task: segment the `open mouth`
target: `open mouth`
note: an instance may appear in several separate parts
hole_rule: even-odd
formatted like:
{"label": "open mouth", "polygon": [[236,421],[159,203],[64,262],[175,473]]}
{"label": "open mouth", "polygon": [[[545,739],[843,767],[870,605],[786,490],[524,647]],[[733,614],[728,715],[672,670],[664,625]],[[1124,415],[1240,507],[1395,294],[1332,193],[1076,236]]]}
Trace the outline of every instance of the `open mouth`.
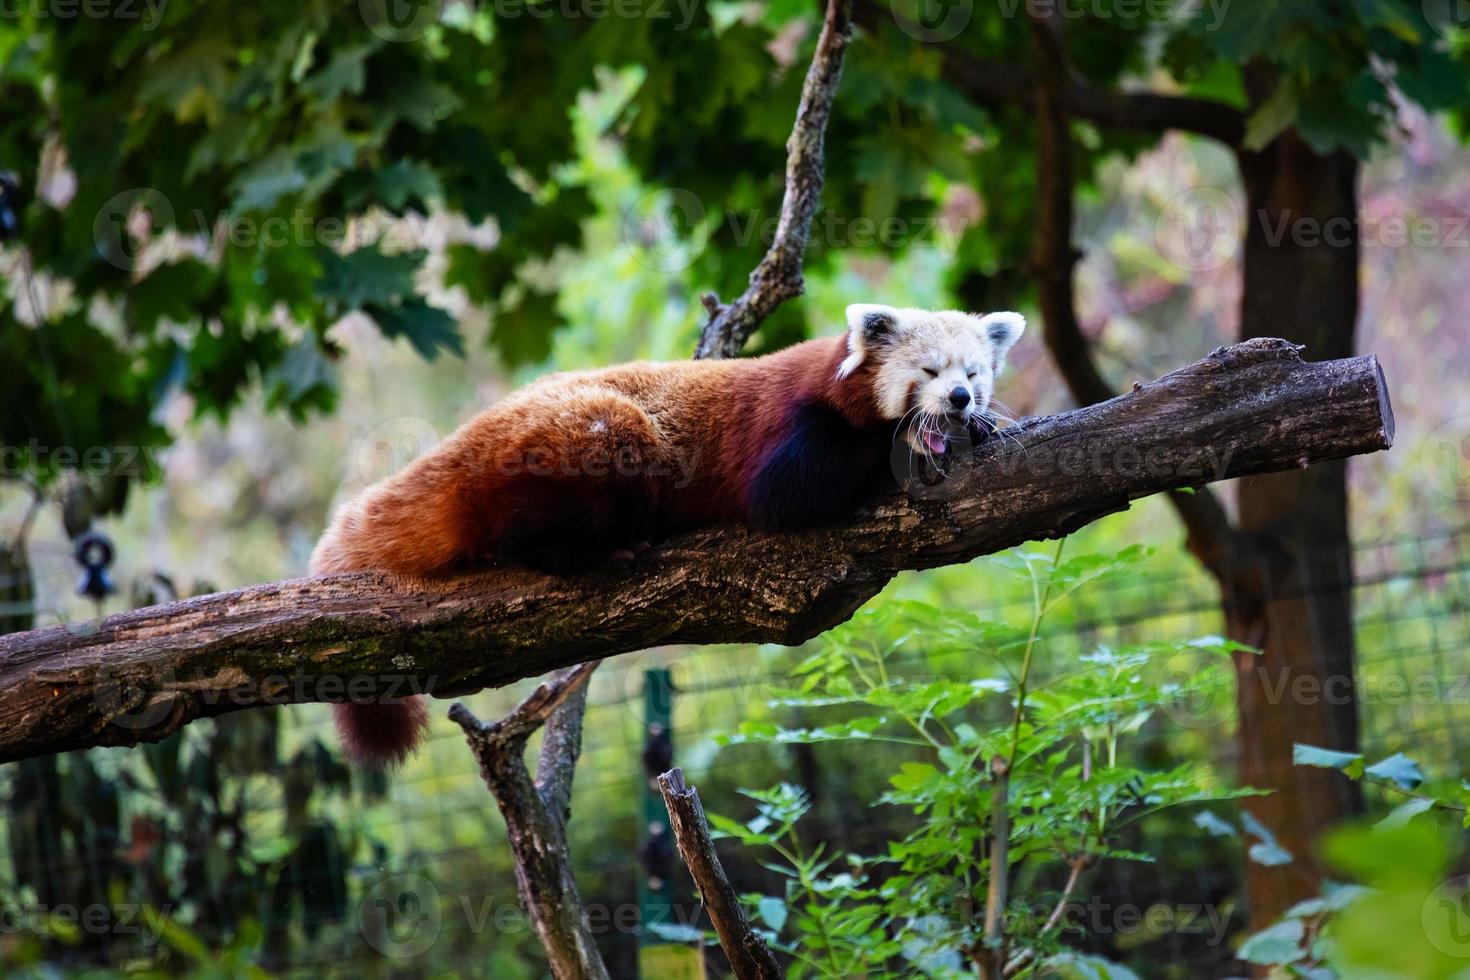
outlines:
{"label": "open mouth", "polygon": [[966,433],[966,424],[964,420],[952,417],[940,416],[930,416],[911,424],[908,436],[910,445],[915,449],[931,457],[944,456]]}

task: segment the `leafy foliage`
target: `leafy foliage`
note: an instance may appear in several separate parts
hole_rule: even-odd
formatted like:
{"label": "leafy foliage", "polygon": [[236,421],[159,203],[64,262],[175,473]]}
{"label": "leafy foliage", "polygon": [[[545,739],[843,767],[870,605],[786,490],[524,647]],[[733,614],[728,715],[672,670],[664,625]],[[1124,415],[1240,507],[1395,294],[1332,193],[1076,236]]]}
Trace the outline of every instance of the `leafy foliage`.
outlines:
{"label": "leafy foliage", "polygon": [[[1247,792],[1222,786],[1209,769],[1191,764],[1157,771],[1130,757],[1127,746],[1152,717],[1219,678],[1211,672],[1180,682],[1157,678],[1160,660],[1183,653],[1197,660],[1228,656],[1241,647],[1219,639],[1096,650],[1074,669],[1040,683],[1032,676],[1050,616],[1090,584],[1123,573],[1139,558],[1139,550],[1061,560],[1060,547],[1052,554],[1018,551],[993,563],[1027,585],[1033,597],[1031,622],[1023,628],[912,602],[882,601],[822,638],[819,649],[794,670],[800,684],[775,702],[840,715],[830,724],[793,730],[766,723],[746,723],[725,744],[878,742],[905,747],[910,757],[888,776],[889,789],[872,804],[902,808],[913,816],[912,830],[866,856],[805,844],[797,830],[810,805],[804,790],[790,784],[745,793],[756,805],[756,816],[745,821],[711,816],[717,831],[776,856],[767,866],[788,879],[784,894],[749,897],[773,940],[797,959],[796,976],[960,975],[991,956],[1018,969],[1042,965],[1068,975],[1129,976],[1120,966],[1090,961],[1063,948],[1064,914],[1082,874],[1098,860],[1150,861],[1117,845],[1120,830],[1168,807],[1237,798]],[[969,681],[912,678],[894,672],[896,654],[917,647],[938,658],[963,650],[976,664],[994,664],[996,674]],[[1069,882],[1055,898],[1040,894],[1013,898],[1007,903],[999,936],[983,928],[995,874],[1030,882],[1060,868]]]}
{"label": "leafy foliage", "polygon": [[1238,954],[1246,962],[1269,968],[1271,977],[1307,976],[1319,980],[1359,976],[1414,976],[1432,980],[1465,976],[1465,956],[1470,953],[1470,917],[1465,899],[1470,882],[1462,875],[1446,879],[1454,853],[1442,818],[1452,814],[1460,827],[1470,827],[1470,786],[1461,781],[1438,780],[1428,786],[1417,762],[1399,753],[1368,766],[1362,756],[1297,744],[1295,755],[1298,764],[1338,770],[1348,777],[1380,788],[1393,798],[1408,798],[1377,823],[1343,828],[1327,838],[1323,847],[1327,864],[1356,883],[1326,882],[1321,896],[1298,903],[1281,920],[1253,934],[1242,945]]}
{"label": "leafy foliage", "polygon": [[[738,291],[770,233],[783,189],[782,159],[818,12],[809,5],[675,5],[595,17],[571,6],[501,17],[498,5],[423,4],[400,26],[375,5],[258,5],[228,12],[201,0],[177,0],[132,20],[19,11],[0,36],[1,168],[16,172],[21,186],[21,243],[5,255],[17,302],[0,310],[0,357],[13,366],[0,409],[0,442],[13,446],[159,446],[168,440],[158,410],[173,394],[188,394],[198,415],[226,415],[253,384],[265,388],[273,406],[297,415],[332,408],[339,351],[329,332],[344,313],[360,312],[428,357],[464,350],[456,323],[429,288],[425,247],[448,250],[442,285],[460,288],[494,317],[489,341],[510,365],[543,363],[567,318],[559,300],[567,265],[594,223],[630,204],[595,195],[571,110],[590,93],[622,93],[595,137],[614,141],[641,181],[684,202],[658,237],[693,243],[670,277],[679,296]],[[839,253],[903,253],[943,233],[955,240],[950,285],[959,303],[992,307],[1020,302],[1034,207],[1034,117],[1021,107],[979,107],[954,87],[950,60],[1009,63],[1030,43],[1024,18],[984,5],[969,11],[965,30],[939,44],[917,44],[903,7],[877,4],[851,52],[828,137],[827,178],[808,263],[819,272]],[[1106,5],[1068,24],[1068,51],[1085,83],[1104,90],[1163,68],[1190,92],[1251,108],[1248,143],[1259,147],[1291,127],[1322,153],[1339,147],[1363,157],[1388,129],[1394,92],[1431,109],[1459,110],[1467,94],[1464,39],[1426,6],[1404,0],[1312,1],[1245,10]],[[1074,147],[1080,191],[1086,193],[1105,159],[1137,153],[1157,136],[1088,128]],[[758,342],[789,341],[806,331],[798,302]],[[973,189],[984,203],[984,220],[954,219],[953,200]],[[415,239],[402,248],[380,232],[407,217]],[[24,460],[45,481],[59,469],[48,455]]]}

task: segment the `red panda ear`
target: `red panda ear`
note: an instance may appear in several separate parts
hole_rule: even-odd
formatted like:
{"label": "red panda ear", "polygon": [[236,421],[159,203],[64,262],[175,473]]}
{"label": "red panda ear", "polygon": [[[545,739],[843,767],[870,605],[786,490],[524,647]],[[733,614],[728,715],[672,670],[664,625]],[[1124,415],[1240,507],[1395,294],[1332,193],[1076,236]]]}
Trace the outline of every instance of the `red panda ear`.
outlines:
{"label": "red panda ear", "polygon": [[897,326],[898,312],[894,307],[878,304],[853,304],[846,307],[845,314],[850,331],[861,335],[864,340],[874,339],[888,333]]}
{"label": "red panda ear", "polygon": [[839,368],[837,377],[845,378],[855,371],[863,362],[870,350],[897,328],[899,315],[895,308],[879,304],[853,304],[846,307],[845,313],[848,326],[848,355]]}
{"label": "red panda ear", "polygon": [[1010,349],[1025,331],[1026,322],[1020,313],[1005,311],[991,313],[975,318],[978,325],[991,346],[993,353],[994,369],[998,371]]}

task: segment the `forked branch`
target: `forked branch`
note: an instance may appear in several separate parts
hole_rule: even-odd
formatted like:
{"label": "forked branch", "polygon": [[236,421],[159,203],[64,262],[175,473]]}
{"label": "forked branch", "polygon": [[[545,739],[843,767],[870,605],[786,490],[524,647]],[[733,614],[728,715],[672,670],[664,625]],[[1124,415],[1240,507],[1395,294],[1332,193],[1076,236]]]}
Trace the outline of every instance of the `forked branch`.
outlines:
{"label": "forked branch", "polygon": [[805,80],[792,134],[788,139],[785,189],[777,228],[768,251],[750,275],[748,288],[730,304],[724,304],[712,293],[702,298],[710,317],[702,330],[696,358],[735,357],[756,327],[784,301],[802,295],[804,288],[802,265],[823,184],[825,133],[841,76],[844,56],[851,36],[851,0],[828,0],[823,24]]}
{"label": "forked branch", "polygon": [[[484,781],[495,798],[506,823],[507,837],[514,859],[519,898],[546,953],[552,974],[559,980],[604,980],[608,974],[596,946],[571,868],[565,834],[571,782],[580,745],[587,681],[599,663],[591,662],[564,670],[540,686],[503,719],[490,725],[480,721],[461,703],[453,704],[448,716],[460,725],[479,764]],[[533,781],[523,760],[528,739],[543,726],[547,726],[536,776]]]}

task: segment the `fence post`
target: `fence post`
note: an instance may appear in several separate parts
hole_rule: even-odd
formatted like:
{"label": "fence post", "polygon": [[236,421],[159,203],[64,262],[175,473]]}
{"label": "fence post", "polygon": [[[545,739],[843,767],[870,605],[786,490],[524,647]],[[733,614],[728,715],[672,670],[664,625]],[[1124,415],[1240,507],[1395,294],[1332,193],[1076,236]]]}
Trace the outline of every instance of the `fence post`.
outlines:
{"label": "fence post", "polygon": [[[690,980],[704,976],[702,946],[697,931],[690,935],[675,913],[673,876],[680,866],[666,806],[655,778],[673,766],[672,717],[675,688],[669,668],[657,668],[644,671],[644,741],[641,758],[644,775],[640,804],[639,853],[640,862],[639,891],[640,922],[639,941],[639,967],[641,976],[654,980]],[[654,926],[670,927],[671,932],[655,931]]]}

